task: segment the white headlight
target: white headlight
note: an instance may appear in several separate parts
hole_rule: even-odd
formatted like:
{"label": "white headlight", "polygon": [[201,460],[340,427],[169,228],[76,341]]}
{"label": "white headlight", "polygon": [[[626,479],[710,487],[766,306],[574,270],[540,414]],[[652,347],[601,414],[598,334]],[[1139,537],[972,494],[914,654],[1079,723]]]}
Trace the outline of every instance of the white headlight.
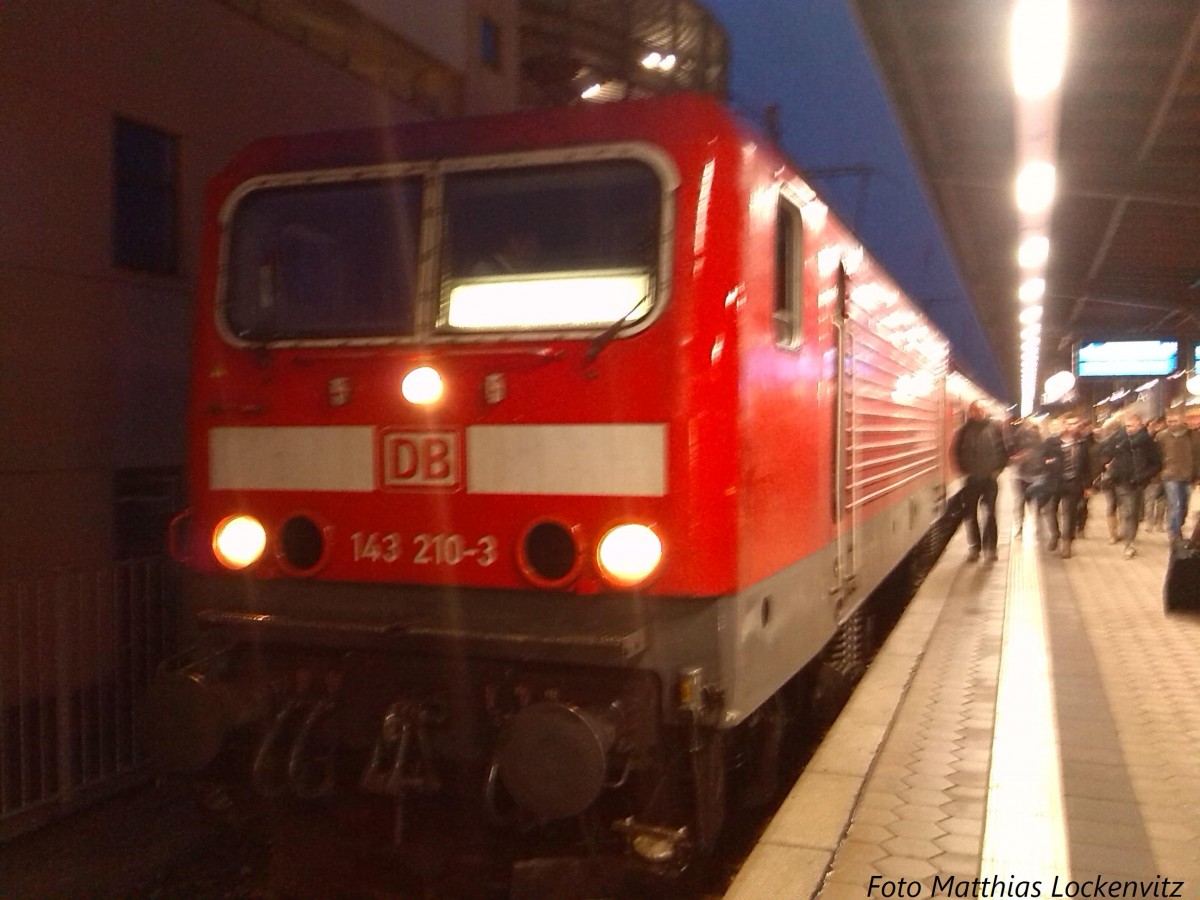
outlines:
{"label": "white headlight", "polygon": [[401,388],[404,398],[415,405],[430,405],[440,400],[444,391],[444,384],[439,372],[435,368],[424,366],[412,370],[404,377]]}
{"label": "white headlight", "polygon": [[661,540],[649,526],[631,523],[615,527],[607,532],[597,546],[596,559],[600,572],[606,580],[618,587],[633,587],[645,581],[657,570],[663,555]]}
{"label": "white headlight", "polygon": [[214,554],[223,565],[231,569],[243,569],[257,561],[263,554],[266,544],[266,532],[261,523],[250,515],[237,515],[225,519],[214,530],[213,544]]}

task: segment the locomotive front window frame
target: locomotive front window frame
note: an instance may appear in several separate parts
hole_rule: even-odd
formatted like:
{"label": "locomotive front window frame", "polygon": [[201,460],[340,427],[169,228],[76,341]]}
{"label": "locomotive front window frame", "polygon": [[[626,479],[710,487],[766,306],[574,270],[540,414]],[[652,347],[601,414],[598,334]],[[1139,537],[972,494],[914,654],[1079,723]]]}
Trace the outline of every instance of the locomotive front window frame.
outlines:
{"label": "locomotive front window frame", "polygon": [[[662,148],[642,142],[623,142],[552,150],[283,173],[250,178],[228,195],[220,211],[221,247],[217,284],[216,324],[223,341],[240,347],[363,346],[575,339],[586,340],[621,322],[620,339],[640,332],[657,320],[670,293],[675,198],[680,182],[677,167]],[[279,327],[259,319],[264,297],[273,302],[275,274],[263,282],[264,251],[245,253],[247,216],[271,198],[314,196],[319,191],[362,190],[418,187],[419,200],[404,207],[410,213],[419,208],[419,229],[403,238],[403,281],[411,290],[411,304],[402,295],[381,322],[351,323],[351,327]],[[634,173],[633,186],[625,184],[625,209],[636,204],[637,188],[643,191],[638,223],[646,234],[620,237],[617,220],[605,223],[612,237],[589,256],[570,252],[569,238],[550,233],[551,261],[534,271],[490,273],[455,271],[454,218],[447,213],[447,198],[454,200],[456,179],[507,179],[518,185],[549,173],[551,183],[576,184],[575,195],[587,198],[576,175],[600,172],[608,177],[619,211],[621,174]],[[526,310],[472,320],[484,307],[481,297],[495,298],[512,289],[522,294]],[[305,240],[297,257],[319,275],[325,271],[320,241]],[[451,299],[461,300],[460,313],[475,303],[475,313],[457,317]],[[602,188],[592,191],[592,207],[601,208],[596,198],[608,196]],[[563,302],[564,290],[572,297],[573,312]]]}
{"label": "locomotive front window frame", "polygon": [[400,171],[368,172],[356,171],[339,177],[269,178],[251,180],[231,198],[223,212],[223,238],[220,328],[234,343],[251,344],[415,337],[419,296],[420,245],[423,207],[423,178],[417,173]]}
{"label": "locomotive front window frame", "polygon": [[464,170],[448,174],[443,184],[442,263],[438,327],[439,333],[557,333],[603,329],[623,321],[631,331],[652,312],[661,246],[661,180],[656,170],[635,159],[619,158]]}

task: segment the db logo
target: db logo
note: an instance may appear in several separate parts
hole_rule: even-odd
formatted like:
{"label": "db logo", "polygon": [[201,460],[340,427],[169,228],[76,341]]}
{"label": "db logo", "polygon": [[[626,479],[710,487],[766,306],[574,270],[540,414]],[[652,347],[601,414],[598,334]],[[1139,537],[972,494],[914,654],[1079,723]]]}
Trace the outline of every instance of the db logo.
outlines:
{"label": "db logo", "polygon": [[387,432],[382,437],[382,475],[384,487],[398,488],[409,487],[457,487],[459,482],[459,443],[457,433],[452,431],[437,432]]}

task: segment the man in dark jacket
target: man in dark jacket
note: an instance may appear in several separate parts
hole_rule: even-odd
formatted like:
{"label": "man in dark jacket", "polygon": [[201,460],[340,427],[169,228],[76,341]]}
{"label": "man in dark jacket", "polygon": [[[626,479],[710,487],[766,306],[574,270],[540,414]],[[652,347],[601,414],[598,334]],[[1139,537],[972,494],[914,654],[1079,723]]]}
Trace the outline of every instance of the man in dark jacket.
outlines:
{"label": "man in dark jacket", "polygon": [[1116,493],[1121,538],[1125,543],[1124,555],[1127,560],[1136,556],[1135,540],[1142,513],[1144,488],[1161,470],[1161,458],[1157,445],[1143,424],[1142,417],[1136,412],[1127,412],[1124,418],[1124,428],[1119,430],[1106,442],[1103,452],[1106,468]]}
{"label": "man in dark jacket", "polygon": [[[1008,459],[999,425],[989,418],[982,404],[975,400],[968,407],[967,420],[955,435],[952,446],[953,458],[966,479],[963,489],[964,516],[969,544],[968,562],[977,560],[982,550],[984,561],[995,562],[998,533],[995,514],[998,477],[1005,467]],[[982,518],[982,532],[977,514],[981,503],[983,507]]]}
{"label": "man in dark jacket", "polygon": [[1013,515],[1013,536],[1021,536],[1027,506],[1032,503],[1036,510],[1042,507],[1043,499],[1036,496],[1033,489],[1042,479],[1044,475],[1042,452],[1044,442],[1038,424],[1027,420],[1018,424],[1011,435],[1009,460],[1013,467],[1011,480],[1014,498]]}
{"label": "man in dark jacket", "polygon": [[1100,448],[1101,442],[1096,436],[1094,423],[1088,417],[1081,417],[1078,421],[1077,436],[1086,449],[1090,480],[1079,500],[1076,518],[1075,537],[1083,537],[1088,519],[1090,496],[1096,492],[1095,480],[1102,468],[1100,460]]}
{"label": "man in dark jacket", "polygon": [[1161,482],[1166,495],[1167,507],[1167,528],[1169,540],[1172,544],[1182,540],[1182,530],[1188,514],[1189,500],[1193,482],[1200,479],[1200,435],[1187,427],[1183,408],[1177,406],[1166,413],[1166,427],[1156,435],[1155,439],[1162,457]]}
{"label": "man in dark jacket", "polygon": [[1061,540],[1061,555],[1063,559],[1070,559],[1072,541],[1076,534],[1078,513],[1085,490],[1089,490],[1094,477],[1089,459],[1088,445],[1079,431],[1079,420],[1072,414],[1063,419],[1061,432],[1047,439],[1043,445],[1041,454],[1046,468],[1050,494],[1045,510],[1049,538],[1047,549],[1052,552],[1058,549]]}

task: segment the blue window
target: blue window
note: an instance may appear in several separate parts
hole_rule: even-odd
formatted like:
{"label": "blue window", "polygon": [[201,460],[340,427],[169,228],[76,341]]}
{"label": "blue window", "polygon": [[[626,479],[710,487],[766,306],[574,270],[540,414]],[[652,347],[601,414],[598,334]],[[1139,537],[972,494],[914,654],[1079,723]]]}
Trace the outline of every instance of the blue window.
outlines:
{"label": "blue window", "polygon": [[501,66],[501,43],[500,26],[492,19],[483,16],[480,22],[480,49],[481,59],[485,66],[498,70]]}

